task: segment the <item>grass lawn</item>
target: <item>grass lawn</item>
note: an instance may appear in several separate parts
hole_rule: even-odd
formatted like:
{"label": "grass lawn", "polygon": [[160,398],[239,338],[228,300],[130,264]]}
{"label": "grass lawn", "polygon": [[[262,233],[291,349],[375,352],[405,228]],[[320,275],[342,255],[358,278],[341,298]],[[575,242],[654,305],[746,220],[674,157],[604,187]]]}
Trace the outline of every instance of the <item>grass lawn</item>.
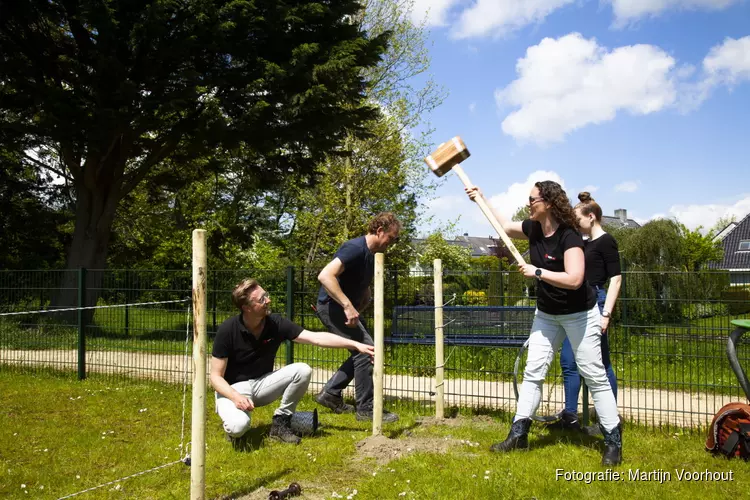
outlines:
{"label": "grass lawn", "polygon": [[[712,457],[703,450],[704,435],[669,433],[627,426],[625,433],[625,464],[613,470],[622,474],[622,480],[565,480],[563,473],[606,472],[600,465],[599,439],[548,431],[536,423],[532,430],[531,451],[497,455],[487,451],[490,444],[506,436],[509,424],[487,415],[465,413],[438,425],[400,407],[401,421],[385,426],[383,437],[373,438],[367,424],[355,422],[351,415],[335,415],[322,409],[320,436],[304,439],[300,446],[284,445],[266,438],[274,407],[264,407],[253,412],[253,428],[244,449],[235,449],[226,440],[208,397],[206,488],[207,498],[266,499],[271,489],[284,489],[293,481],[302,485],[304,498],[431,498],[459,499],[470,498],[655,498],[742,498],[750,480],[750,464]],[[137,381],[114,382],[94,377],[82,382],[55,373],[30,374],[5,368],[0,375],[0,498],[58,498],[174,461],[181,458],[182,387]],[[79,498],[138,498],[151,499],[190,498],[190,468],[179,463],[74,497]],[[680,481],[675,470],[732,473],[732,481]],[[190,440],[190,391],[188,387],[185,443]],[[630,475],[660,470],[650,481],[637,481]],[[307,397],[298,409],[311,410],[316,405]]]}

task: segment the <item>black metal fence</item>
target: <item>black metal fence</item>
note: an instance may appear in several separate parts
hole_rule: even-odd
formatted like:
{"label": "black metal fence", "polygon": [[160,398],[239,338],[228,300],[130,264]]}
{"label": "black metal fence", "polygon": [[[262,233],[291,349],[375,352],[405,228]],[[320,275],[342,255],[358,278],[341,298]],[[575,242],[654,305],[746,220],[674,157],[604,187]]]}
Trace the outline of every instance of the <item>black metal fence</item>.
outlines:
{"label": "black metal fence", "polygon": [[[106,270],[64,270],[60,271],[0,271],[0,364],[28,369],[67,371],[80,377],[95,373],[123,380],[142,377],[181,382],[193,363],[186,363],[186,353],[192,353],[189,312],[191,280],[190,271]],[[731,320],[750,317],[750,273],[707,272],[625,271],[623,285],[610,330],[612,358],[620,389],[618,403],[625,418],[653,426],[703,427],[724,403],[745,399],[726,359],[725,348]],[[448,272],[443,273],[445,340],[445,388],[446,406],[514,410],[513,371],[520,345],[527,338],[534,312],[534,282],[508,271]],[[385,303],[386,378],[384,384],[387,405],[408,405],[427,415],[434,411],[434,377],[435,369],[433,276],[431,270],[390,270],[386,272]],[[209,271],[208,326],[210,343],[220,323],[234,314],[229,295],[236,282],[248,276],[256,277],[270,294],[273,308],[311,331],[324,329],[313,310],[319,287],[316,276],[321,266],[302,268]],[[313,390],[317,390],[348,356],[348,352],[292,343],[279,351],[278,364],[304,360],[314,368]],[[563,392],[559,365],[556,360],[548,375],[540,412],[551,413],[563,407]],[[747,366],[750,354],[744,342],[739,347],[740,362]],[[371,307],[363,313],[365,326],[372,329]]]}

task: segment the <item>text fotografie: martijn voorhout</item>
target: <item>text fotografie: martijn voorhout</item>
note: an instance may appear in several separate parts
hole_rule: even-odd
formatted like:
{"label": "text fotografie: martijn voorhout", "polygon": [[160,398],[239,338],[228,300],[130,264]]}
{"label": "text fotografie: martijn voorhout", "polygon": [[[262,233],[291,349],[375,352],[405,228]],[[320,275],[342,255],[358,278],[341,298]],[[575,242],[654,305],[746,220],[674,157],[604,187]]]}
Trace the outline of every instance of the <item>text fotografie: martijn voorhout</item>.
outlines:
{"label": "text fotografie: martijn voorhout", "polygon": [[555,472],[557,481],[583,482],[587,484],[598,481],[632,481],[665,483],[673,480],[701,482],[706,481],[734,481],[733,471],[720,472],[707,470],[701,471],[696,471],[684,469],[675,469],[671,471],[662,469],[642,470],[638,468],[625,471],[617,471],[609,468],[604,471],[586,471],[568,470],[557,468]]}

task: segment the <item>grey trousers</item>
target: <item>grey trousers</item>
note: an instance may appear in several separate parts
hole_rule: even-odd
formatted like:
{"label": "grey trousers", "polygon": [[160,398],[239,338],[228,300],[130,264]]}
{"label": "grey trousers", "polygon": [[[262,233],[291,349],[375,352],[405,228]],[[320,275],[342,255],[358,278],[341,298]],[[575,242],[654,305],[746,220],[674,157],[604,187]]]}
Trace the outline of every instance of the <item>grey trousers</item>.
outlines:
{"label": "grey trousers", "polygon": [[[276,371],[266,374],[259,378],[236,383],[230,386],[250,399],[256,408],[265,406],[280,398],[281,402],[273,415],[292,415],[295,411],[297,404],[305,394],[311,380],[312,370],[310,366],[304,363],[295,363],[285,366]],[[239,410],[231,400],[216,393],[216,411],[222,420],[224,429],[231,437],[240,437],[248,431],[251,424],[251,411]]]}
{"label": "grey trousers", "polygon": [[[374,389],[372,377],[373,373],[373,367],[370,357],[366,354],[362,354],[355,350],[350,350],[351,354],[328,381],[324,388],[325,391],[334,396],[341,397],[342,392],[354,379],[355,385],[355,396],[357,411],[363,411],[373,410]],[[318,303],[317,308],[318,317],[330,332],[349,339],[369,345],[374,345],[374,341],[361,322],[354,328],[347,327],[345,323],[346,318],[341,307],[337,305],[323,304]]]}

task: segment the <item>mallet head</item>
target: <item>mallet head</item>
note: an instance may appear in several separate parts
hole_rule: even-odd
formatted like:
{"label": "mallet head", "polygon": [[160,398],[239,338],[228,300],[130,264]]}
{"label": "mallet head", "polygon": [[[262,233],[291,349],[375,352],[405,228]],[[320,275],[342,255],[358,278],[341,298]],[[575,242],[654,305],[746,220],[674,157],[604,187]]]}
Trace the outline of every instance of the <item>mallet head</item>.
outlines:
{"label": "mallet head", "polygon": [[470,154],[466,146],[458,135],[447,142],[440,144],[434,152],[425,158],[425,161],[437,177],[441,177],[455,166],[470,156]]}

